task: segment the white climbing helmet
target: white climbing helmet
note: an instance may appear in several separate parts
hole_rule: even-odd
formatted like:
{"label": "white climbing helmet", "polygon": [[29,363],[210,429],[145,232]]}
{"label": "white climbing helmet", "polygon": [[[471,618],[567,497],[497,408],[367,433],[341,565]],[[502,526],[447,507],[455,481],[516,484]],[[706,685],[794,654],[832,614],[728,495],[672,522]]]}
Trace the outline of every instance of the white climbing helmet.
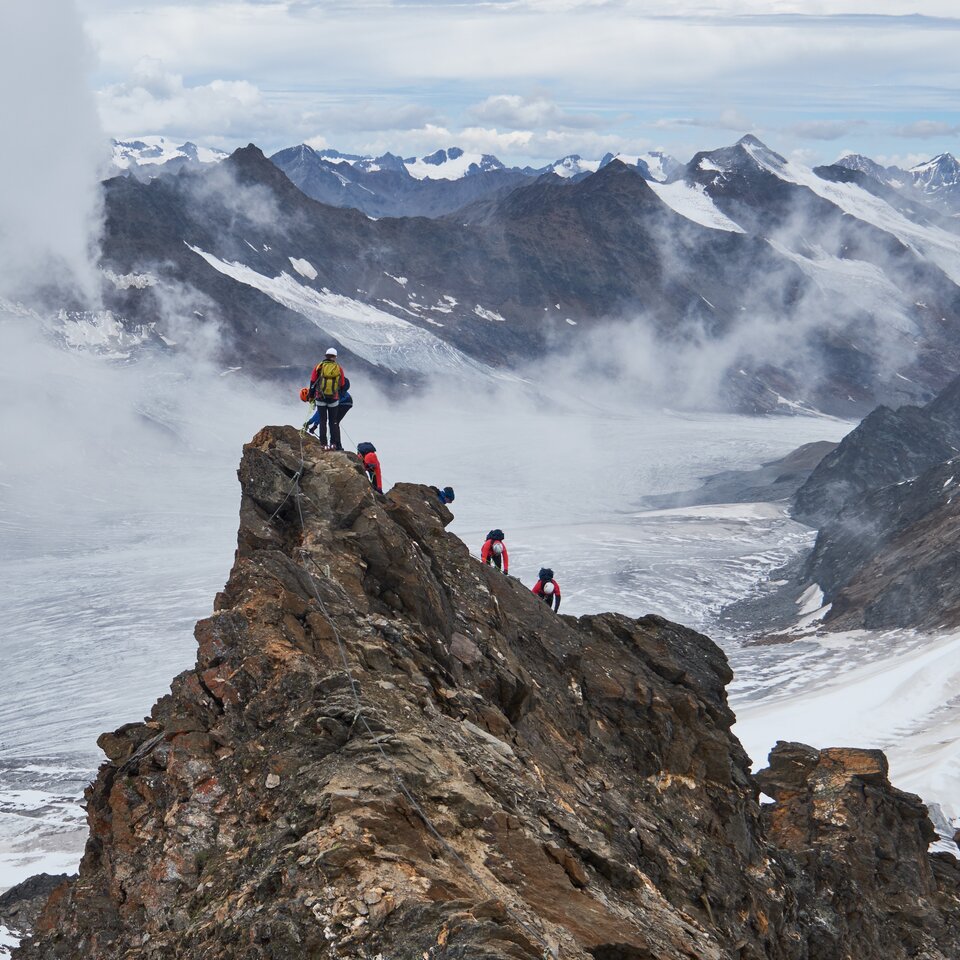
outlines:
{"label": "white climbing helmet", "polygon": [[503,545],[501,542],[497,541],[493,543],[492,549],[496,555],[501,555],[503,551]]}
{"label": "white climbing helmet", "polygon": [[337,348],[331,347],[326,350],[325,356],[334,356],[334,357],[338,355]]}
{"label": "white climbing helmet", "polygon": [[543,585],[543,592],[548,595],[554,594],[554,585],[553,581],[549,581]]}

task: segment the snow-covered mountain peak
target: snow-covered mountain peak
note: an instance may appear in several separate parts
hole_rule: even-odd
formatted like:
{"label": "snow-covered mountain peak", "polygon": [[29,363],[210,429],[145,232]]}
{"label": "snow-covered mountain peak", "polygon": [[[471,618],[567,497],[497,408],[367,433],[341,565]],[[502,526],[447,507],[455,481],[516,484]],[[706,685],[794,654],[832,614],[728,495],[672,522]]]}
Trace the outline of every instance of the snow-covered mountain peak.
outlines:
{"label": "snow-covered mountain peak", "polygon": [[915,166],[909,171],[913,176],[915,184],[927,193],[934,193],[941,189],[955,187],[960,185],[960,164],[951,153],[943,153],[924,163]]}
{"label": "snow-covered mountain peak", "polygon": [[467,153],[457,146],[445,149],[439,149],[433,153],[420,158],[412,157],[403,161],[408,173],[417,179],[445,179],[450,180],[485,172],[505,169],[504,165],[494,156],[489,154]]}
{"label": "snow-covered mountain peak", "polygon": [[836,165],[851,170],[863,173],[873,177],[883,182],[887,182],[892,168],[885,167],[865,155],[857,154],[846,154],[836,161]]}
{"label": "snow-covered mountain peak", "polygon": [[219,149],[199,146],[190,141],[180,143],[160,135],[152,135],[126,140],[112,140],[113,152],[113,164],[117,167],[125,170],[135,166],[146,166],[163,164],[173,160],[181,160],[197,163],[216,163],[226,158],[229,154]]}
{"label": "snow-covered mountain peak", "polygon": [[683,165],[671,156],[659,151],[652,151],[643,154],[607,153],[598,164],[601,169],[614,160],[619,160],[629,166],[638,168],[645,179],[660,182],[665,182],[683,171]]}
{"label": "snow-covered mountain peak", "polygon": [[584,160],[579,154],[571,154],[558,160],[546,168],[545,172],[553,173],[565,179],[572,178],[583,174],[596,172],[601,165],[600,161]]}
{"label": "snow-covered mountain peak", "polygon": [[748,134],[738,140],[736,146],[744,151],[762,167],[776,169],[784,166],[788,163],[785,158],[768,147],[754,135]]}

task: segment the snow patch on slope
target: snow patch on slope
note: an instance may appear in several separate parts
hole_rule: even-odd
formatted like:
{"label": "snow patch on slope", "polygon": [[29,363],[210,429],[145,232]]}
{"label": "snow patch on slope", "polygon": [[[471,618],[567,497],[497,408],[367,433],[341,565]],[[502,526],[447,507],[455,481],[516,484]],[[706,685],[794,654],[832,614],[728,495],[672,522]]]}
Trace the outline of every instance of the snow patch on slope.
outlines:
{"label": "snow patch on slope", "polygon": [[886,327],[911,335],[917,333],[917,326],[910,314],[910,298],[876,265],[865,261],[835,257],[818,247],[811,247],[809,257],[799,253],[774,240],[767,240],[777,253],[795,263],[823,292],[842,299],[846,303],[855,302],[869,315],[881,318]]}
{"label": "snow patch on slope", "polygon": [[491,321],[504,322],[506,318],[494,311],[485,308],[478,304],[474,309],[474,313],[481,318]]}
{"label": "snow patch on slope", "polygon": [[599,169],[600,161],[585,160],[578,155],[570,155],[557,161],[548,168],[548,172],[551,172],[565,179],[571,178],[584,173],[593,173]]}
{"label": "snow patch on slope", "polygon": [[308,279],[313,280],[317,278],[318,274],[316,270],[308,260],[304,259],[300,259],[289,257],[289,261],[298,274]]}
{"label": "snow patch on slope", "polygon": [[701,184],[692,184],[679,180],[669,184],[647,181],[650,187],[664,203],[685,218],[706,227],[727,232],[744,233],[744,229],[720,211],[716,206]]}
{"label": "snow patch on slope", "polygon": [[85,350],[96,353],[105,359],[120,360],[129,359],[135,349],[156,336],[154,324],[140,325],[127,329],[111,311],[100,311],[73,315],[61,310],[57,318],[59,325],[57,332],[67,347],[76,350]]}
{"label": "snow patch on slope", "polygon": [[10,950],[19,945],[20,941],[9,929],[0,923],[0,960],[10,960],[11,955]]}
{"label": "snow patch on slope", "polygon": [[426,373],[446,372],[469,373],[486,377],[498,377],[493,369],[469,357],[429,332],[410,322],[365,303],[334,293],[305,286],[285,272],[276,277],[268,277],[241,263],[221,260],[197,247],[187,246],[220,273],[263,292],[273,300],[305,317],[356,355],[376,365],[394,372],[402,370]]}
{"label": "snow patch on slope", "polygon": [[405,160],[404,165],[408,173],[416,179],[436,179],[453,180],[460,179],[472,173],[498,169],[502,169],[503,165],[492,156],[476,153],[466,153],[454,147],[449,150],[439,151],[427,157]]}

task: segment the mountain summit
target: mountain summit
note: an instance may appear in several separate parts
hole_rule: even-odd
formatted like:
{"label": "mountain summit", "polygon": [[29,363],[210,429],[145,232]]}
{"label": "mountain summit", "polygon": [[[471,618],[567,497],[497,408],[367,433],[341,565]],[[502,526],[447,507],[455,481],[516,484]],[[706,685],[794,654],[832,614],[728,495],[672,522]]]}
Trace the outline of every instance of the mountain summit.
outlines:
{"label": "mountain summit", "polygon": [[935,833],[920,799],[891,787],[882,753],[778,744],[758,781],[773,801],[760,806],[748,759],[732,732],[725,687],[732,675],[722,652],[708,638],[657,617],[557,616],[518,581],[480,563],[445,527],[452,517],[431,488],[400,483],[385,496],[374,493],[355,458],[325,452],[289,427],[269,427],[245,446],[239,472],[242,491],[237,559],[212,616],[196,625],[197,665],[178,676],[147,718],[99,738],[108,759],[86,796],[90,835],[78,878],[55,889],[17,960],[193,960],[399,957],[590,960],[805,960],[951,958],[960,953],[960,871],[953,856],[926,853]]}

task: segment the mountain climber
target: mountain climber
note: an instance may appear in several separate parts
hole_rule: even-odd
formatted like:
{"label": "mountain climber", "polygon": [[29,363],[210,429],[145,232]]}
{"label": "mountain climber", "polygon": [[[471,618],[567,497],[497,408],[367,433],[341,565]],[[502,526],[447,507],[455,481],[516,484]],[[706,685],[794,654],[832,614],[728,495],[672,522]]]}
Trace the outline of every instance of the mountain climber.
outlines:
{"label": "mountain climber", "polygon": [[372,443],[366,442],[361,442],[358,446],[357,451],[358,455],[361,460],[371,482],[374,488],[378,493],[382,493],[382,479],[380,462],[377,456],[376,449]]}
{"label": "mountain climber", "polygon": [[503,531],[498,528],[489,532],[481,549],[481,559],[484,564],[494,565],[499,570],[506,574],[508,573],[509,561],[508,553],[505,544]]}
{"label": "mountain climber", "polygon": [[455,494],[454,489],[450,486],[439,487],[431,486],[431,489],[436,493],[441,504],[445,505],[454,501],[455,499]]}
{"label": "mountain climber", "polygon": [[554,576],[553,571],[548,568],[541,568],[538,575],[538,581],[532,589],[532,592],[548,604],[553,603],[554,612],[558,611],[561,598],[561,594],[559,586],[553,578]]}
{"label": "mountain climber", "polygon": [[[312,373],[310,386],[308,390],[308,400],[313,400],[316,404],[316,413],[309,423],[314,423],[318,428],[318,437],[325,448],[342,450],[339,422],[341,418],[339,413],[340,395],[345,388],[346,378],[343,370],[337,359],[337,350],[331,346],[326,352],[324,360],[317,364]],[[327,442],[327,424],[329,420],[330,445]]]}

